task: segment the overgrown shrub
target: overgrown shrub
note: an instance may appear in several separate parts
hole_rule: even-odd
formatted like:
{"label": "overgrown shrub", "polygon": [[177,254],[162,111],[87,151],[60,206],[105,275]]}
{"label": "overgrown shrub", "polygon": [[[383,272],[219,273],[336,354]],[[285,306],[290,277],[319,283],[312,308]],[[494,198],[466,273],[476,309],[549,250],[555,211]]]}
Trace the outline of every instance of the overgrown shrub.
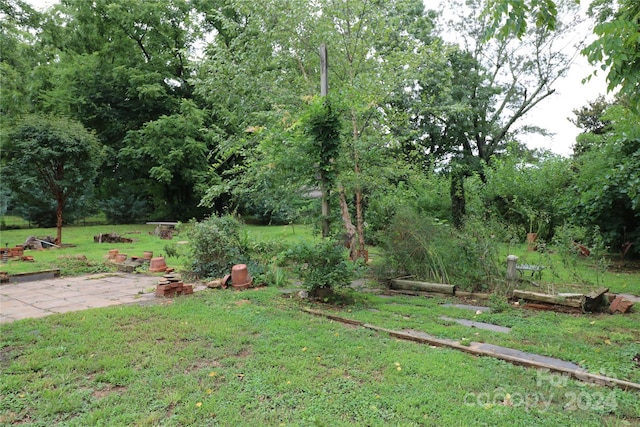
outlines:
{"label": "overgrown shrub", "polygon": [[332,289],[349,286],[354,276],[354,265],[347,260],[345,247],[336,242],[329,239],[323,239],[321,242],[311,243],[302,242],[289,249],[285,254],[286,259],[294,264],[294,271],[301,279],[304,287],[311,293],[317,292],[320,289]]}
{"label": "overgrown shrub", "polygon": [[475,291],[492,289],[499,282],[500,276],[499,265],[495,233],[491,230],[490,223],[477,220],[468,220],[462,230],[456,230],[448,224],[425,216],[412,210],[404,209],[395,216],[387,230],[381,235],[382,245],[385,256],[385,265],[378,267],[377,273],[381,279],[409,276],[419,280],[425,280],[440,283],[450,283]]}
{"label": "overgrown shrub", "polygon": [[[603,276],[609,267],[609,260],[608,255],[609,249],[605,244],[602,234],[597,226],[590,229],[565,223],[563,226],[556,227],[552,244],[564,268],[570,272],[573,280],[583,284],[601,286]],[[595,275],[595,280],[591,280],[586,276],[584,270],[579,267],[586,259]],[[550,263],[553,270],[554,265]]]}
{"label": "overgrown shrub", "polygon": [[189,256],[192,270],[196,277],[204,278],[213,277],[221,277],[230,273],[232,265],[249,262],[246,253],[246,241],[242,239],[240,231],[241,223],[234,216],[227,215],[223,216],[213,216],[201,222],[192,221],[185,231],[190,244]]}

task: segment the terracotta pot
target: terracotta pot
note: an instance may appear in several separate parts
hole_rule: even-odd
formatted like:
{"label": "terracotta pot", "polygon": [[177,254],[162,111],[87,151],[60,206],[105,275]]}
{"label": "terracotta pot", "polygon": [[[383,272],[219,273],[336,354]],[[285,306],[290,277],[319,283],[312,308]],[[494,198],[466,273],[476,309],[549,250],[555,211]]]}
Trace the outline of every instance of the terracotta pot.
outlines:
{"label": "terracotta pot", "polygon": [[115,260],[118,253],[119,252],[118,249],[113,249],[108,251],[108,259],[113,260]]}
{"label": "terracotta pot", "polygon": [[226,289],[230,283],[231,275],[228,274],[224,276],[221,281],[221,287],[224,289]]}
{"label": "terracotta pot", "polygon": [[252,283],[252,279],[249,274],[246,264],[239,264],[232,267],[232,272],[231,276],[232,286],[236,289],[245,289],[249,287]]}
{"label": "terracotta pot", "polygon": [[151,258],[150,263],[149,271],[152,272],[163,272],[167,270],[167,266],[164,257],[154,257],[156,258]]}
{"label": "terracotta pot", "polygon": [[127,258],[127,254],[121,253],[117,253],[115,258],[116,262],[125,262]]}
{"label": "terracotta pot", "polygon": [[153,256],[153,252],[151,251],[147,251],[143,252],[143,259],[146,260],[151,260]]}

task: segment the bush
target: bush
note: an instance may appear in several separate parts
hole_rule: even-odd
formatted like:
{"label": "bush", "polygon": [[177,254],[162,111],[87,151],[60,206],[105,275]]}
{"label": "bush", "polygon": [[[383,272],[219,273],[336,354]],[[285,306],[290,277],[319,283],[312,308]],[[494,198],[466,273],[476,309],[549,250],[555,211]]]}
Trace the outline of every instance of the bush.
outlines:
{"label": "bush", "polygon": [[247,263],[246,246],[244,241],[241,237],[240,231],[241,223],[232,215],[214,216],[200,222],[193,221],[186,231],[187,238],[190,242],[190,264],[193,272],[198,278],[221,277],[230,273],[232,265],[242,263]]}
{"label": "bush", "polygon": [[338,287],[346,287],[350,284],[354,276],[354,265],[347,260],[345,247],[336,242],[329,239],[324,239],[321,241],[313,244],[305,243],[301,243],[288,250],[285,254],[285,258],[289,261],[295,263],[294,271],[298,274],[303,283],[303,286],[312,294],[316,293],[321,289],[334,289]]}

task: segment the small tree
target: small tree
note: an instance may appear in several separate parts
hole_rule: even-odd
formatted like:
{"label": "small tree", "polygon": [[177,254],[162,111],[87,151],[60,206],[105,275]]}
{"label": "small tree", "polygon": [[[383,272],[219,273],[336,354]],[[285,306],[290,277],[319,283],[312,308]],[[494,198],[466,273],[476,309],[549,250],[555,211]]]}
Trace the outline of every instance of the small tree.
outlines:
{"label": "small tree", "polygon": [[91,192],[93,179],[95,178],[100,159],[100,146],[95,136],[84,128],[82,124],[70,119],[40,115],[32,115],[24,118],[12,131],[2,150],[6,160],[6,165],[3,169],[3,182],[23,201],[28,201],[34,194],[41,193],[51,197],[56,202],[56,220],[57,232],[56,241],[61,245],[62,239],[63,214],[69,198],[78,198]]}

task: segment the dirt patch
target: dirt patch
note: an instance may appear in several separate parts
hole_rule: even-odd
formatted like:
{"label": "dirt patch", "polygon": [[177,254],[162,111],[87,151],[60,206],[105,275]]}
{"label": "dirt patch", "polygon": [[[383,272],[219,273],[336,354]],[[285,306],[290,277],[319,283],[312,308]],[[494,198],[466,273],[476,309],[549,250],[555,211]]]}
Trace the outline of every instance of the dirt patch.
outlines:
{"label": "dirt patch", "polygon": [[253,352],[251,348],[244,348],[234,355],[241,358],[245,358],[250,356],[254,353]]}
{"label": "dirt patch", "polygon": [[92,393],[92,397],[96,399],[101,399],[107,396],[112,393],[123,394],[126,390],[127,388],[123,386],[107,386],[106,388],[98,390],[96,390]]}
{"label": "dirt patch", "polygon": [[640,271],[640,260],[626,260],[623,262],[619,260],[612,260],[610,264],[609,269],[618,273],[625,274],[638,274]]}

